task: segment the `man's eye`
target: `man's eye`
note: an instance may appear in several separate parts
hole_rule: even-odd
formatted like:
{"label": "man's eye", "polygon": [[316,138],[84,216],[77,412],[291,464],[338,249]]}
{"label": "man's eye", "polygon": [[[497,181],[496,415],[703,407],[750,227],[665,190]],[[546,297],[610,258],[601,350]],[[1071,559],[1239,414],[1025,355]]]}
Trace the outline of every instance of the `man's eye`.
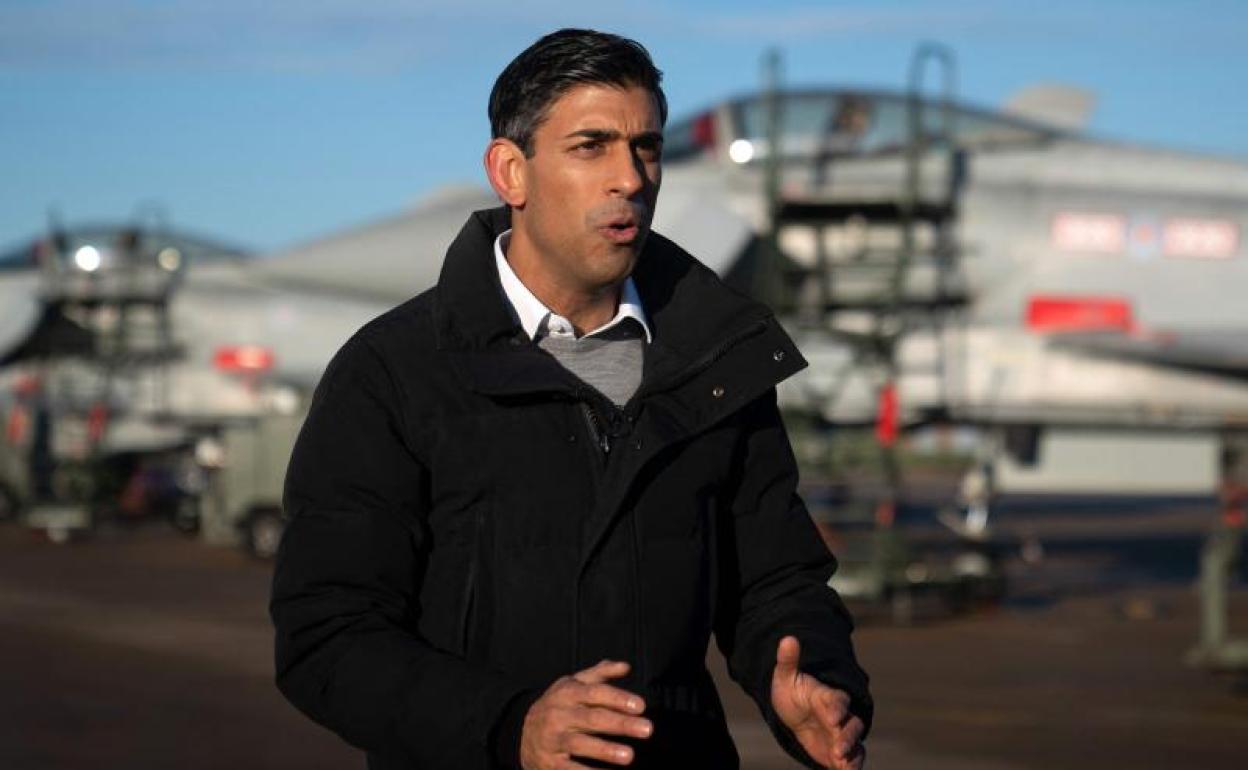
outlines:
{"label": "man's eye", "polygon": [[592,140],[574,146],[572,151],[582,154],[594,154],[600,151],[603,147],[602,141]]}
{"label": "man's eye", "polygon": [[660,160],[662,155],[662,144],[646,144],[644,145],[639,145],[636,149],[637,156],[644,161],[651,162]]}
{"label": "man's eye", "polygon": [[662,153],[662,142],[648,140],[639,142],[634,145],[634,151],[641,160],[648,162],[654,162],[660,160]]}

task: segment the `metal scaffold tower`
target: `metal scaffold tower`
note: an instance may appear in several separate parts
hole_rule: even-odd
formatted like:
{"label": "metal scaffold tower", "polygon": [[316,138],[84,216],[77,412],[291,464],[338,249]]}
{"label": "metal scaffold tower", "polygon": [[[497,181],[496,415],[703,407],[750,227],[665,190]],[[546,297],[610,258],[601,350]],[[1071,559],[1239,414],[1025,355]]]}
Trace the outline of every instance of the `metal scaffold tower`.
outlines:
{"label": "metal scaffold tower", "polygon": [[[892,525],[904,490],[897,445],[902,419],[899,389],[899,350],[905,337],[923,330],[939,342],[929,375],[941,384],[935,412],[921,415],[927,421],[947,416],[954,359],[946,349],[946,328],[958,322],[969,298],[956,231],[966,172],[966,155],[957,142],[954,105],[956,70],[952,53],[937,45],[922,45],[910,65],[904,145],[886,150],[860,152],[854,141],[869,119],[870,104],[850,94],[843,95],[811,167],[796,167],[783,148],[785,108],[778,55],[773,52],[765,59],[767,154],[764,180],[769,229],[755,292],[802,329],[829,334],[851,349],[854,369],[868,373],[876,389],[877,415],[874,434],[883,479],[873,505],[875,590],[883,593],[894,580],[887,573],[904,562],[905,543]],[[854,164],[892,164],[895,187],[872,190],[838,180],[838,175]],[[942,81],[939,97],[924,98],[925,76],[935,67]],[[812,254],[796,258],[785,242],[799,239],[814,248]]]}
{"label": "metal scaffold tower", "polygon": [[145,230],[137,226],[123,229],[112,241],[76,242],[55,222],[36,252],[42,319],[22,353],[35,388],[35,430],[30,449],[32,506],[29,522],[59,533],[90,525],[93,507],[104,499],[118,496],[100,471],[102,458],[125,451],[129,444],[150,439],[151,416],[162,413],[169,399],[169,366],[181,353],[171,328],[170,299],[185,266],[185,257],[157,230]]}

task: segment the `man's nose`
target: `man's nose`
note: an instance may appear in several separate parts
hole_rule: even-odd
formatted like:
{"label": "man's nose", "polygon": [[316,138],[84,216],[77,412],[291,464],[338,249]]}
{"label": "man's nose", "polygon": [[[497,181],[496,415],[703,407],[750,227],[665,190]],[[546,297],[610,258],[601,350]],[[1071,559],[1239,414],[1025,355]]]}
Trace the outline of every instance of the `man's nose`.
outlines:
{"label": "man's nose", "polygon": [[647,179],[645,172],[644,164],[631,147],[624,146],[613,154],[613,161],[611,165],[611,176],[609,182],[609,192],[629,199],[645,186]]}

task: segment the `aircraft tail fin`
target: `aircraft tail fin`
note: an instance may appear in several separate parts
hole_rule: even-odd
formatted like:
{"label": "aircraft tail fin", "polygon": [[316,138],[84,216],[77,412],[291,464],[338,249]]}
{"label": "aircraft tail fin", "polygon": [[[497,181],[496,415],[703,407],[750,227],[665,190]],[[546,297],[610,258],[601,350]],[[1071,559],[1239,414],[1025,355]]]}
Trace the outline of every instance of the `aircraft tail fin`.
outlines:
{"label": "aircraft tail fin", "polygon": [[1096,96],[1092,91],[1073,86],[1060,84],[1035,84],[1018,90],[1005,101],[1002,109],[1006,113],[1065,130],[1078,132],[1086,128],[1096,103]]}

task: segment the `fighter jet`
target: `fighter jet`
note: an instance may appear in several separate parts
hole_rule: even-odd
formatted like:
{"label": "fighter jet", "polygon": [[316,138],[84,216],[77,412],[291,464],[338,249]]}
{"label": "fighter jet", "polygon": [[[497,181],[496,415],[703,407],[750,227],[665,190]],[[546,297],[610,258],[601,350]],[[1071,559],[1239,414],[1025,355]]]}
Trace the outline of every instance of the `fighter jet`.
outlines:
{"label": "fighter jet", "polygon": [[[832,424],[872,424],[886,411],[899,427],[936,420],[1060,429],[1075,426],[1200,430],[1210,436],[1248,421],[1247,350],[1238,298],[1248,287],[1248,258],[1240,237],[1248,215],[1248,162],[1090,137],[1082,127],[1092,103],[1086,93],[1060,88],[1032,89],[995,112],[942,99],[878,90],[828,88],[756,93],[727,100],[670,124],[665,133],[665,178],[654,228],[684,245],[727,279],[774,303],[812,365],[782,389],[784,407],[818,415]],[[395,216],[254,260],[205,260],[182,278],[171,306],[173,326],[186,354],[169,413],[228,412],[232,390],[220,383],[253,365],[274,379],[307,387],[353,328],[435,282],[443,253],[467,211],[497,204],[487,189],[455,186]],[[27,286],[10,276],[0,327],[1,356],[22,349],[42,316]]]}

